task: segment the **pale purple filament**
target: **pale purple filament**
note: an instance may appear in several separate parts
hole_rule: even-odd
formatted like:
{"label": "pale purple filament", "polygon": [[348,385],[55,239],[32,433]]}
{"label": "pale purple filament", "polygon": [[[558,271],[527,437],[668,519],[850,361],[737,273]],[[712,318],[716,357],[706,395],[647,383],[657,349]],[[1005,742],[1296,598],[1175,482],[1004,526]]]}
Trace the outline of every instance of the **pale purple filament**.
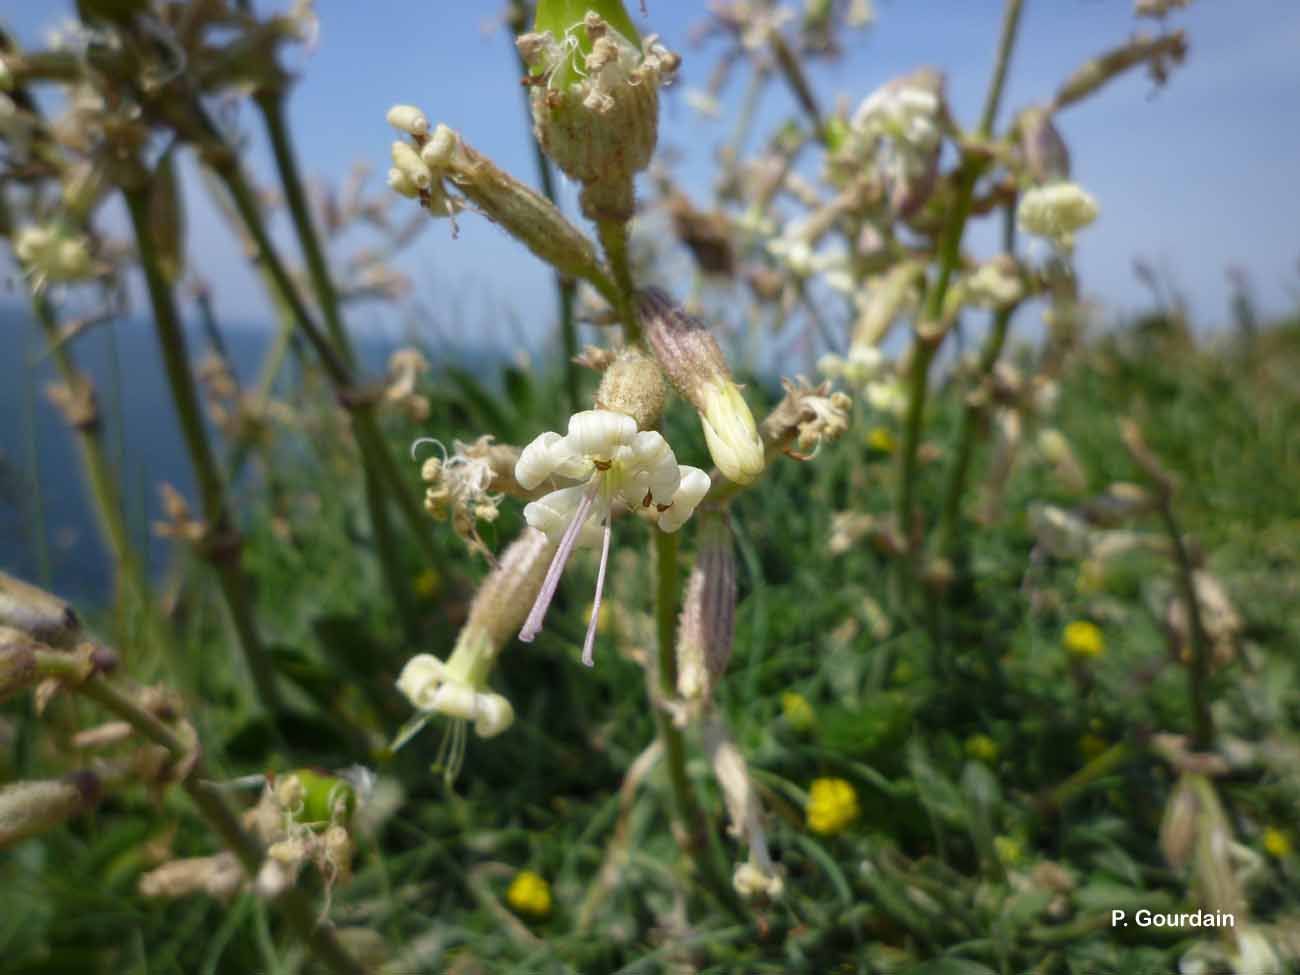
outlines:
{"label": "pale purple filament", "polygon": [[589,667],[594,666],[594,645],[598,623],[611,539],[611,525],[608,516],[604,523],[602,549],[590,619],[585,639],[582,657],[582,662]]}
{"label": "pale purple filament", "polygon": [[598,486],[597,479],[593,479],[591,485],[583,494],[572,520],[565,530],[539,592],[519,634],[519,639],[524,642],[532,642],[540,631],[547,611],[557,589],[563,571],[576,545],[577,538],[590,511]]}

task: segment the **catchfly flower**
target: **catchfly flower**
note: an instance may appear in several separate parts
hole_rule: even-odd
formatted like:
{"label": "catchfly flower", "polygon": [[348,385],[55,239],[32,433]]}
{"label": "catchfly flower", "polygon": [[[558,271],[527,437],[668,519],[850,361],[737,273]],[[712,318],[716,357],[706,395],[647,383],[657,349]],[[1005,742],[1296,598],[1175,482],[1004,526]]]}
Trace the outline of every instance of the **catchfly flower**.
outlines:
{"label": "catchfly flower", "polygon": [[594,642],[610,547],[610,519],[617,505],[632,512],[653,507],[659,529],[675,532],[690,516],[711,485],[708,474],[697,468],[677,464],[673,450],[657,431],[639,431],[635,420],[624,414],[607,410],[587,410],[572,415],[565,437],[553,432],[543,433],[523,449],[516,466],[516,480],[525,490],[533,490],[552,477],[579,483],[559,488],[525,507],[526,522],[548,535],[558,546],[538,595],[520,633],[520,639],[530,643],[540,630],[562,573],[576,545],[602,545],[591,619],[583,648],[583,663],[592,666]]}

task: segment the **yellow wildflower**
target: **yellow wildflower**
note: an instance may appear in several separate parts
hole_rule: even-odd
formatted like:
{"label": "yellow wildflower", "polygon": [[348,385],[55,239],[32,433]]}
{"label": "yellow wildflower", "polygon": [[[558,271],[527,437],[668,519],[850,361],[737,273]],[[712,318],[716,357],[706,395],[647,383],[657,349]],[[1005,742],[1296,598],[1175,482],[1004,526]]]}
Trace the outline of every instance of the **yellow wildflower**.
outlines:
{"label": "yellow wildflower", "polygon": [[1099,627],[1088,621],[1077,620],[1070,623],[1065,627],[1062,640],[1065,650],[1072,655],[1081,658],[1095,658],[1103,654],[1105,649],[1103,634]]}
{"label": "yellow wildflower", "polygon": [[522,870],[516,874],[506,893],[506,901],[517,913],[537,918],[546,917],[551,912],[552,899],[548,882],[538,874],[529,870]]}
{"label": "yellow wildflower", "polygon": [[841,831],[859,815],[860,811],[855,790],[849,782],[838,778],[818,778],[811,784],[807,809],[807,825],[813,832],[825,835],[833,834]]}
{"label": "yellow wildflower", "polygon": [[1290,836],[1286,831],[1270,826],[1263,832],[1262,844],[1265,851],[1274,858],[1281,859],[1289,858],[1293,851],[1293,845]]}
{"label": "yellow wildflower", "polygon": [[414,592],[422,598],[433,598],[440,590],[441,578],[437,569],[431,567],[424,570],[414,577],[412,584]]}
{"label": "yellow wildflower", "polygon": [[999,752],[998,744],[988,735],[976,734],[967,738],[965,742],[965,750],[968,757],[987,763],[992,763],[997,759]]}
{"label": "yellow wildflower", "polygon": [[866,436],[866,443],[869,449],[876,452],[887,454],[893,453],[896,447],[895,438],[888,428],[881,426],[875,426],[870,429]]}
{"label": "yellow wildflower", "polygon": [[1087,733],[1080,737],[1078,744],[1079,750],[1083,758],[1088,761],[1094,760],[1109,748],[1109,742],[1102,736],[1091,733]]}
{"label": "yellow wildflower", "polygon": [[1023,854],[1023,847],[1019,840],[1009,836],[1001,835],[994,837],[993,844],[996,856],[1003,865],[1010,866],[1019,862]]}
{"label": "yellow wildflower", "polygon": [[815,717],[812,707],[804,696],[796,692],[790,691],[782,694],[781,700],[783,717],[788,725],[796,731],[805,732],[812,728],[815,722]]}

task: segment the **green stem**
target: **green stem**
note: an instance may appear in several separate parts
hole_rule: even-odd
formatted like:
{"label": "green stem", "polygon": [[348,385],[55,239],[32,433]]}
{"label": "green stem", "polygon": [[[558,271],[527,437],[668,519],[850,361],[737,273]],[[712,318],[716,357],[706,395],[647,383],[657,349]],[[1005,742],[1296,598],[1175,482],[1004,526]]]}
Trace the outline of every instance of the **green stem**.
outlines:
{"label": "green stem", "polygon": [[1112,773],[1136,757],[1137,749],[1124,741],[1111,746],[1062,783],[1039,798],[1036,803],[1041,812],[1050,813],[1057,811],[1098,780]]}
{"label": "green stem", "polygon": [[[259,259],[296,324],[316,352],[337,395],[346,400],[353,395],[351,370],[335,351],[327,338],[313,320],[269,237],[257,203],[236,161],[220,153],[211,153],[207,161],[230,195],[240,219],[251,238]],[[402,476],[380,431],[369,406],[352,402],[350,415],[353,433],[364,455],[368,454],[377,465],[380,474],[392,490],[411,534],[420,546],[426,559],[433,562],[437,558],[427,521],[411,480]]]}
{"label": "green stem", "polygon": [[[150,650],[161,655],[165,649],[162,633],[162,625],[150,595],[150,590],[130,538],[118,485],[111,470],[98,423],[74,426],[73,430],[101,535],[112,557],[118,584],[123,586],[144,620],[146,643]],[[34,314],[46,338],[50,355],[63,383],[70,388],[83,381],[67,344],[60,339],[56,313],[45,294],[32,293],[31,298]]]}
{"label": "green stem", "polygon": [[[985,404],[978,398],[965,402],[957,436],[957,447],[945,492],[939,531],[939,552],[945,556],[951,556],[956,546],[961,518],[961,504],[966,486],[976,438]],[[975,371],[972,392],[980,393],[999,359],[1008,336],[1010,323],[1016,309],[1014,305],[997,310],[991,329],[985,339]],[[1015,239],[1014,202],[1004,210],[1003,241],[1004,253],[1014,253]]]}
{"label": "green stem", "polygon": [[1214,731],[1209,698],[1209,675],[1211,654],[1195,583],[1195,568],[1167,492],[1162,492],[1160,506],[1161,518],[1172,543],[1178,570],[1179,584],[1188,613],[1193,657],[1189,675],[1189,691],[1193,717],[1193,748],[1198,751],[1206,751],[1213,745]]}
{"label": "green stem", "polygon": [[[309,207],[285,120],[283,93],[278,89],[267,89],[255,97],[269,134],[278,173],[318,305],[322,312],[335,349],[350,371],[355,370],[355,357],[341,313],[337,291]],[[357,437],[365,467],[363,489],[377,557],[404,627],[410,637],[418,630],[414,606],[401,565],[400,554],[389,523],[384,479],[379,476],[379,469],[385,466],[378,454],[387,452],[387,445],[366,430]],[[422,536],[427,536],[427,522],[421,513],[418,518]],[[399,493],[409,493],[402,484],[393,488]]]}
{"label": "green stem", "polygon": [[[131,725],[136,732],[165,749],[180,768],[190,761],[188,770],[180,783],[204,818],[229,851],[235,855],[250,878],[256,878],[262,862],[263,852],[257,840],[245,830],[223,794],[217,789],[200,753],[196,753],[154,715],[140,707],[125,691],[99,675],[81,681],[80,664],[75,656],[42,650],[37,655],[37,664],[42,676],[60,678],[72,690],[92,700]],[[338,975],[365,975],[365,969],[349,955],[336,938],[331,927],[317,924],[312,906],[303,893],[295,888],[289,888],[275,902],[291,926],[320,962]]]}
{"label": "green stem", "polygon": [[201,505],[208,532],[221,546],[222,551],[207,553],[216,573],[236,632],[237,640],[262,707],[273,713],[279,709],[280,700],[269,658],[258,634],[241,565],[238,536],[228,510],[224,484],[209,444],[193,377],[190,371],[186,342],[171,288],[164,275],[149,224],[149,195],[147,187],[123,190],[136,239],[139,260],[144,272],[165,370],[181,430],[199,488]]}
{"label": "green stem", "polygon": [[[959,259],[961,242],[972,205],[975,186],[987,163],[985,158],[968,156],[962,162],[957,181],[956,199],[940,245],[938,275],[928,293],[912,358],[909,386],[909,403],[901,461],[901,485],[898,510],[899,527],[909,539],[913,537],[913,516],[918,449],[924,424],[924,412],[930,368],[944,334],[939,328],[949,285]],[[994,70],[984,104],[978,130],[980,137],[987,137],[997,113],[1022,10],[1023,0],[1006,0]]]}
{"label": "green stem", "polygon": [[597,228],[599,238],[614,277],[618,298],[615,310],[625,329],[625,341],[629,346],[641,341],[641,331],[633,301],[636,291],[631,272],[629,256],[629,236],[627,223],[619,220],[598,221]]}
{"label": "green stem", "polygon": [[267,89],[258,93],[254,99],[260,110],[270,139],[277,170],[316,297],[334,346],[346,364],[355,365],[355,358],[341,314],[337,292],[309,207],[285,120],[283,93],[277,89]]}
{"label": "green stem", "polygon": [[[677,822],[685,856],[699,865],[705,885],[742,920],[748,919],[722,866],[713,843],[704,813],[687,774],[684,737],[666,710],[651,700],[674,803],[674,817]],[[675,643],[680,583],[677,559],[677,534],[655,530],[656,582],[657,679],[657,697],[666,700],[676,696],[678,676]]]}

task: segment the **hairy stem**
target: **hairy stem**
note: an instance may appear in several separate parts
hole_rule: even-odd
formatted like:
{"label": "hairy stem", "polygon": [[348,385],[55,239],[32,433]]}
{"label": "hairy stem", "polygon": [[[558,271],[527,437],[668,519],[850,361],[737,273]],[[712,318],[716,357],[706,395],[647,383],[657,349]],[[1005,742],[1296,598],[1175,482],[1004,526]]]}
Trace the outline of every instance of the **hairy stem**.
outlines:
{"label": "hairy stem", "polygon": [[215,569],[243,657],[262,707],[273,713],[279,709],[280,700],[269,659],[257,629],[241,564],[238,535],[229,514],[224,483],[209,444],[192,373],[190,369],[187,346],[170,284],[164,276],[149,225],[149,195],[147,187],[123,190],[134,231],[140,264],[144,272],[166,374],[181,431],[199,489],[201,507],[209,536],[206,554]]}

